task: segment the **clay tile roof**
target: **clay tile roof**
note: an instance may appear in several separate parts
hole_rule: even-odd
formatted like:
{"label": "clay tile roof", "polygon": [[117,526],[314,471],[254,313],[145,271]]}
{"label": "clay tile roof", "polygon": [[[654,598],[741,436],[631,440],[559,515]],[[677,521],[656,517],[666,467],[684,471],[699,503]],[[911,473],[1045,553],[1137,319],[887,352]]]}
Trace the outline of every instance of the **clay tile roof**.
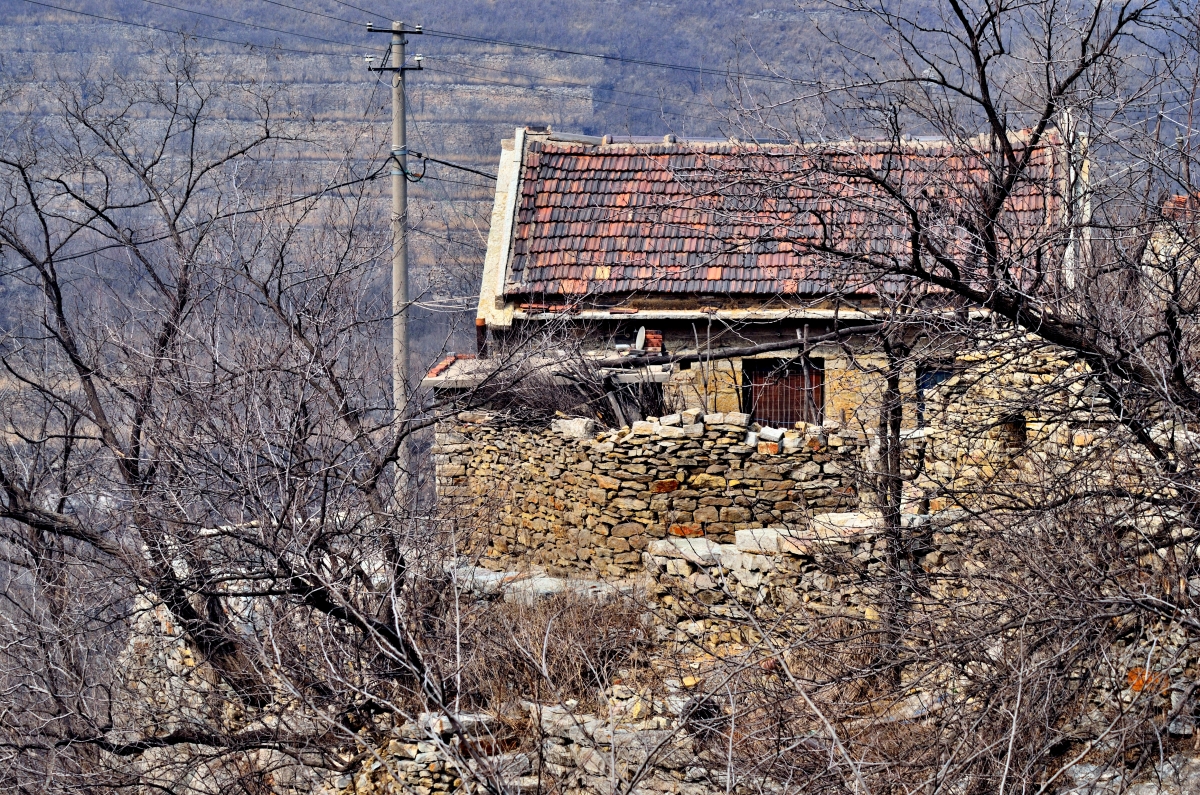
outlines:
{"label": "clay tile roof", "polygon": [[476,354],[463,354],[451,353],[431,367],[426,374],[424,378],[435,378],[442,375],[458,361],[475,360]]}
{"label": "clay tile roof", "polygon": [[[874,286],[855,269],[817,249],[823,243],[863,257],[904,258],[909,233],[896,204],[863,179],[831,176],[829,167],[887,170],[905,186],[906,193],[926,203],[965,204],[980,193],[986,169],[937,142],[919,142],[902,149],[890,144],[858,144],[845,148],[697,143],[591,145],[534,139],[525,148],[505,292],[509,296],[563,296],[568,302],[581,296],[626,293],[666,294],[819,295],[833,290],[871,292]],[[1017,248],[1053,223],[1060,206],[1054,155],[1048,146],[1034,157],[1033,179],[1016,189],[1015,210],[1002,233]],[[944,237],[949,247],[962,246],[963,229],[948,225],[930,232]]]}
{"label": "clay tile roof", "polygon": [[1192,194],[1188,195],[1174,195],[1167,198],[1163,206],[1163,216],[1170,220],[1186,220],[1193,221],[1200,212],[1200,194]]}

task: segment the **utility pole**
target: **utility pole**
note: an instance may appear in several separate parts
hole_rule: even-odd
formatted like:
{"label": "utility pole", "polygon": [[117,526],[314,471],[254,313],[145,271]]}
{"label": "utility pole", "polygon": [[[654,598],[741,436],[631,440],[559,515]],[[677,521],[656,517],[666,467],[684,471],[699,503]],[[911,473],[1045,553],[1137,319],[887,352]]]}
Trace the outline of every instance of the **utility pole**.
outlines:
{"label": "utility pole", "polygon": [[[405,66],[405,34],[422,34],[421,25],[406,30],[402,21],[393,21],[390,30],[376,28],[369,22],[367,26],[368,33],[385,33],[391,35],[390,65],[385,63],[378,67],[368,67],[372,71],[392,73],[392,136],[390,156],[391,168],[393,257],[392,270],[392,383],[395,421],[398,433],[407,408],[409,381],[409,354],[407,312],[409,302],[407,248],[407,164],[405,71],[422,69],[420,54],[415,57],[415,66]],[[400,444],[396,466],[398,497],[403,498],[408,473],[412,471],[408,445],[406,440]]]}

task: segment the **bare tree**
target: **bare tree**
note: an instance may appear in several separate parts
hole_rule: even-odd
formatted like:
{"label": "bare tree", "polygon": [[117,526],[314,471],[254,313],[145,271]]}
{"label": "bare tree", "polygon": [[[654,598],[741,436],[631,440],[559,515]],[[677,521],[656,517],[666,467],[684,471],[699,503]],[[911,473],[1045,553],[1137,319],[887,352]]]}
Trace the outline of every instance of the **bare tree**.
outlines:
{"label": "bare tree", "polygon": [[[517,743],[539,738],[508,709],[523,696],[558,705],[600,697],[645,641],[613,643],[641,614],[564,603],[516,610],[460,601],[453,547],[392,477],[400,442],[452,410],[424,396],[397,422],[389,406],[384,223],[372,188],[377,148],[360,140],[329,140],[280,85],[196,57],[186,45],[160,55],[162,73],[144,79],[105,73],[12,92],[5,105],[22,110],[1,151],[0,241],[6,301],[0,319],[4,436],[0,459],[0,780],[15,790],[306,790],[378,760],[400,724],[445,719],[438,748],[491,792],[505,787],[461,722],[466,710],[502,712]],[[1118,772],[1119,789],[1183,746],[1177,722],[1194,714],[1196,567],[1195,211],[1190,148],[1196,10],[1107,3],[1085,6],[950,3],[916,14],[852,2],[843,11],[869,17],[896,53],[896,71],[851,52],[846,84],[827,89],[786,127],[790,101],[746,108],[747,133],[800,139],[809,149],[778,170],[753,146],[735,167],[692,177],[698,197],[805,194],[802,223],[749,243],[787,244],[821,269],[836,303],[874,316],[821,342],[869,338],[881,357],[846,347],[880,383],[872,453],[859,474],[884,518],[882,558],[817,559],[805,576],[845,575],[883,610],[878,621],[791,603],[744,603],[727,583],[728,621],[748,643],[728,658],[694,640],[653,650],[666,665],[708,654],[707,686],[673,731],[691,732],[707,768],[725,767],[720,791],[887,792],[1053,792],[1083,763]],[[485,401],[622,420],[598,371],[552,331],[496,352],[455,409]],[[908,386],[917,366],[954,359],[949,379],[919,394]],[[883,235],[840,224],[857,213]],[[1179,123],[1186,133],[1175,147],[1162,129]]]}
{"label": "bare tree", "polygon": [[[723,669],[736,686],[726,709],[743,727],[720,736],[741,779],[833,792],[1055,792],[1085,773],[1116,776],[1106,786],[1118,792],[1191,743],[1196,649],[1197,404],[1195,203],[1192,170],[1196,9],[1143,3],[1054,4],[950,3],[921,8],[856,2],[838,4],[843,14],[868,19],[891,58],[877,58],[845,44],[846,79],[808,101],[757,95],[744,107],[742,140],[785,138],[803,144],[783,154],[769,145],[746,145],[742,155],[682,179],[694,189],[685,202],[706,201],[734,226],[753,223],[739,210],[769,196],[787,220],[739,247],[786,245],[831,288],[817,300],[871,315],[873,340],[853,351],[879,383],[873,454],[861,474],[883,516],[887,550],[878,562],[825,561],[860,580],[884,613],[878,622],[849,620],[800,607],[793,616],[744,604],[740,622],[760,637],[761,670],[742,659]],[[931,362],[945,369],[936,387],[906,386]]]}
{"label": "bare tree", "polygon": [[[15,88],[4,104],[13,122],[0,152],[3,187],[0,235],[5,300],[0,319],[4,435],[0,455],[0,584],[3,643],[0,653],[0,781],[14,791],[230,790],[310,789],[378,747],[376,732],[427,711],[445,711],[456,680],[442,653],[454,645],[445,593],[448,549],[431,523],[415,514],[413,495],[393,493],[399,443],[445,414],[436,404],[417,398],[409,416],[394,420],[389,396],[386,336],[391,310],[384,276],[388,240],[375,185],[380,152],[369,127],[348,138],[327,135],[297,96],[235,62],[205,59],[185,39],[156,49],[144,75],[118,72],[73,75]],[[529,354],[521,349],[492,360],[496,373]]]}

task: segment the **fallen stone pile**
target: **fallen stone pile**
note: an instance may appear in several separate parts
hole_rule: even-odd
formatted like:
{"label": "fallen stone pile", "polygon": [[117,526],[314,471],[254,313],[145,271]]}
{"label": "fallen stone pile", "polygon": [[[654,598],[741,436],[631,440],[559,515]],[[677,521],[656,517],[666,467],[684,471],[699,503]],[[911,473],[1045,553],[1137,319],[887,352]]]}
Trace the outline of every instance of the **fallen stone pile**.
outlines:
{"label": "fallen stone pile", "polygon": [[393,737],[353,773],[336,779],[331,792],[366,794],[403,792],[426,795],[443,792],[486,792],[488,787],[513,794],[555,791],[570,795],[611,795],[617,783],[636,791],[696,795],[725,791],[727,774],[721,749],[707,750],[687,727],[701,699],[679,681],[667,681],[667,696],[657,698],[624,685],[614,685],[606,691],[607,710],[600,712],[583,712],[573,700],[560,704],[524,703],[537,748],[526,752],[505,752],[493,731],[496,721],[485,715],[457,715],[458,732],[447,717],[425,715],[392,731]]}
{"label": "fallen stone pile", "polygon": [[406,793],[421,795],[480,789],[471,785],[483,777],[504,783],[506,791],[515,793],[536,791],[538,779],[528,777],[534,766],[527,754],[502,752],[494,741],[494,718],[483,714],[457,714],[452,722],[446,715],[423,714],[415,721],[407,722],[391,731],[392,738],[381,745],[355,772],[341,776],[333,782],[332,792],[379,793]]}

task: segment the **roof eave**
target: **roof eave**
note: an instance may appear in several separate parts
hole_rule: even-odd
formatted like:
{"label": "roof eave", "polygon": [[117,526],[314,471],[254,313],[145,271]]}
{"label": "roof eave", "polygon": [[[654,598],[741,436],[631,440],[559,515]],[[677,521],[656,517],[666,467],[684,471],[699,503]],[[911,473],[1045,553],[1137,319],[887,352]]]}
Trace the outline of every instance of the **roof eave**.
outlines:
{"label": "roof eave", "polygon": [[484,321],[488,327],[508,327],[512,323],[513,305],[504,299],[504,294],[509,264],[525,144],[525,129],[519,126],[515,131],[512,149],[502,149],[497,175],[497,182],[477,311],[477,318]]}

